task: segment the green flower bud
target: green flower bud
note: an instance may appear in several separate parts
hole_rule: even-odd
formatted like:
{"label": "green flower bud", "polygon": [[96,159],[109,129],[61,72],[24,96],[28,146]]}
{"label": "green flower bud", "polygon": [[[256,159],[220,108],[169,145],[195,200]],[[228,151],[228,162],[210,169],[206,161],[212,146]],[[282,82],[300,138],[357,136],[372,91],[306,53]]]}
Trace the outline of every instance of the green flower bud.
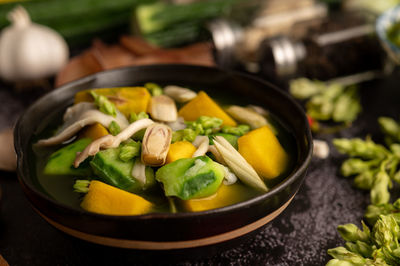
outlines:
{"label": "green flower bud", "polygon": [[142,111],[137,114],[133,112],[130,115],[130,117],[129,122],[132,123],[138,120],[142,119],[149,118],[149,115],[146,113]]}
{"label": "green flower bud", "polygon": [[108,129],[110,133],[114,136],[118,135],[121,131],[121,129],[117,122],[113,121],[112,121],[109,126]]}
{"label": "green flower bud", "polygon": [[360,241],[365,242],[369,242],[369,232],[361,231],[356,225],[352,224],[346,224],[344,225],[339,225],[337,229],[342,238],[347,241],[353,242]]}
{"label": "green flower bud", "polygon": [[384,171],[380,171],[375,177],[375,181],[373,186],[370,192],[370,196],[372,204],[376,205],[386,203],[388,203],[390,199],[390,194],[388,190],[388,188],[390,184],[390,178],[388,174]]}
{"label": "green flower bud", "polygon": [[[346,248],[342,247],[338,247],[336,248],[330,249],[328,250],[328,254],[334,258],[339,260],[340,261],[345,261],[351,263],[350,265],[354,265],[358,266],[358,265],[362,266],[366,265],[366,259],[365,259],[359,255],[349,251]],[[347,265],[345,264],[335,264],[338,265]]]}
{"label": "green flower bud", "polygon": [[365,172],[369,169],[370,165],[369,162],[356,158],[350,158],[343,163],[341,167],[341,173],[342,175],[347,177],[348,176]]}
{"label": "green flower bud", "polygon": [[108,115],[110,115],[114,117],[116,117],[117,113],[117,109],[115,105],[110,101],[109,101],[107,97],[102,95],[98,95],[94,90],[90,91],[90,95],[94,98],[95,104],[99,109],[102,112]]}
{"label": "green flower bud", "polygon": [[381,247],[386,247],[391,249],[395,249],[399,247],[398,238],[399,233],[400,235],[400,229],[398,224],[397,224],[395,219],[390,215],[380,215],[379,218],[375,224],[373,228],[373,234],[376,244]]}
{"label": "green flower bud", "polygon": [[144,87],[149,90],[153,97],[154,96],[158,96],[163,94],[163,90],[162,89],[159,85],[155,83],[152,83],[148,82],[150,83],[145,83]]}
{"label": "green flower bud", "polygon": [[374,175],[372,171],[364,171],[355,177],[354,182],[354,186],[358,188],[363,189],[369,190],[373,187],[374,179]]}
{"label": "green flower bud", "polygon": [[305,78],[299,78],[297,79],[291,80],[289,85],[290,89],[290,92],[292,96],[298,99],[306,99],[311,97],[322,92],[326,89],[326,87],[325,83],[318,81],[313,81],[309,79]]}
{"label": "green flower bud", "polygon": [[121,146],[119,157],[122,161],[126,162],[140,155],[141,146],[141,142],[140,142],[131,141]]}

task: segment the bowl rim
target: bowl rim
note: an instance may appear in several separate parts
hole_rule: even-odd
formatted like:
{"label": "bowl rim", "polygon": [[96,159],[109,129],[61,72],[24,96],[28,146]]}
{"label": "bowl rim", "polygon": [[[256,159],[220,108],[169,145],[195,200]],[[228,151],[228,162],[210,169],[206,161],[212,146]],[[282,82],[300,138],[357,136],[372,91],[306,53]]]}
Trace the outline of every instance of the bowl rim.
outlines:
{"label": "bowl rim", "polygon": [[[244,207],[249,207],[277,194],[288,187],[299,178],[306,174],[307,168],[312,159],[313,145],[312,136],[306,115],[301,105],[294,100],[290,95],[269,82],[257,77],[242,72],[226,70],[216,67],[203,66],[186,64],[152,64],[154,65],[132,66],[113,69],[99,72],[62,85],[43,95],[27,108],[18,119],[14,131],[14,146],[17,156],[17,173],[18,179],[22,187],[26,187],[37,196],[53,205],[61,207],[71,212],[96,218],[111,220],[167,219],[197,218],[218,213],[226,213],[240,209]],[[24,180],[26,178],[22,170],[23,160],[23,153],[21,137],[20,133],[23,126],[24,117],[28,113],[36,106],[40,105],[51,94],[70,89],[71,88],[94,80],[99,76],[122,71],[132,71],[138,69],[170,68],[175,67],[191,70],[206,70],[218,72],[227,75],[237,76],[246,79],[250,79],[270,88],[288,100],[299,113],[302,117],[303,122],[306,130],[305,134],[308,145],[303,161],[296,163],[297,167],[281,182],[277,185],[273,187],[267,192],[245,201],[219,208],[204,211],[194,212],[163,213],[159,212],[140,215],[109,215],[89,212],[82,209],[79,209],[60,202],[46,194]],[[281,205],[286,204],[283,201]]]}

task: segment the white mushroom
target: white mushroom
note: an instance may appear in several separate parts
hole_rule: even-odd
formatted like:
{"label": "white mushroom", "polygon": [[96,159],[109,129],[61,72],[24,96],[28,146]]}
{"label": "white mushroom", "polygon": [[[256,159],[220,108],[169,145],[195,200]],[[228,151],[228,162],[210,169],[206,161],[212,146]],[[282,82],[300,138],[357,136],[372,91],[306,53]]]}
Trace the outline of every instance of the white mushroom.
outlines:
{"label": "white mushroom", "polygon": [[119,146],[121,142],[125,141],[137,132],[149,126],[154,123],[151,119],[140,119],[133,123],[123,130],[116,136],[108,135],[102,137],[96,140],[91,143],[80,153],[76,157],[74,163],[74,167],[78,167],[84,160],[90,156],[93,156],[102,149],[111,148],[115,148]]}
{"label": "white mushroom", "polygon": [[196,137],[192,144],[196,147],[197,147],[197,149],[192,156],[192,158],[194,158],[200,156],[204,156],[207,152],[209,148],[209,138],[206,136],[202,136],[200,135]]}
{"label": "white mushroom", "polygon": [[177,120],[177,110],[175,102],[169,97],[165,95],[160,95],[158,96],[153,96],[150,101],[148,109],[151,117],[155,120],[163,122],[172,122]]}
{"label": "white mushroom", "polygon": [[214,136],[214,144],[226,163],[229,167],[241,181],[250,186],[263,191],[268,191],[268,188],[259,176],[254,169],[241,155],[227,140],[220,136]]}
{"label": "white mushroom", "polygon": [[47,139],[39,140],[37,145],[42,146],[49,146],[59,144],[69,139],[74,136],[84,127],[95,123],[99,123],[107,128],[114,120],[120,127],[122,129],[126,128],[130,124],[124,116],[124,115],[119,112],[117,113],[117,117],[113,117],[109,115],[103,113],[97,110],[87,110],[78,116],[77,114],[67,116],[68,119],[56,135]]}
{"label": "white mushroom", "polygon": [[182,103],[189,101],[197,96],[197,93],[189,89],[173,85],[169,85],[169,86],[164,87],[164,94],[170,97],[176,101]]}

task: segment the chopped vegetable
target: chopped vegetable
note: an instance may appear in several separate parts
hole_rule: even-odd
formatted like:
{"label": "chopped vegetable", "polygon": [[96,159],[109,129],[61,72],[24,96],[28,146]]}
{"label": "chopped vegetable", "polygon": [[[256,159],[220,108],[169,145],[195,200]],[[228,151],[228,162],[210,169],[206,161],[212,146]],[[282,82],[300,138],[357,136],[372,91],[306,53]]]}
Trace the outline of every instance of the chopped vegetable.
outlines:
{"label": "chopped vegetable", "polygon": [[197,93],[189,89],[177,86],[171,85],[164,87],[164,93],[176,101],[180,103],[184,103],[191,100],[197,96]]}
{"label": "chopped vegetable", "polygon": [[183,141],[193,142],[197,136],[198,134],[196,131],[190,128],[184,128],[186,129],[175,131],[173,132],[172,137],[172,142]]}
{"label": "chopped vegetable", "polygon": [[89,102],[93,101],[90,95],[90,91],[94,92],[98,95],[102,95],[107,97],[109,101],[113,102],[118,110],[124,114],[127,117],[132,113],[146,112],[151,96],[147,89],[143,87],[121,87],[119,88],[105,88],[89,90],[79,91],[75,96],[75,103],[84,102]]}
{"label": "chopped vegetable", "polygon": [[289,157],[274,134],[268,126],[263,126],[263,127],[253,130],[238,139],[238,151],[246,160],[249,164],[253,166],[257,173],[261,176],[265,178],[271,179],[276,177],[283,173],[287,169],[289,161]]}
{"label": "chopped vegetable", "polygon": [[393,143],[400,143],[400,124],[393,119],[388,117],[379,117],[378,122],[382,132],[385,134],[385,140],[388,145],[390,145]]}
{"label": "chopped vegetable", "polygon": [[89,138],[93,140],[99,139],[100,138],[104,136],[109,134],[109,133],[106,128],[99,123],[95,123],[95,124],[85,127],[79,134],[79,138]]}
{"label": "chopped vegetable", "polygon": [[268,188],[258,175],[254,169],[242,156],[239,152],[235,150],[231,144],[224,138],[220,136],[216,136],[214,139],[214,145],[225,162],[228,166],[242,182],[252,187],[261,191],[268,191]]}
{"label": "chopped vegetable", "polygon": [[148,111],[153,119],[164,122],[172,122],[177,120],[177,110],[175,102],[169,97],[165,95],[160,95],[158,96],[153,96],[150,101],[148,109]]}
{"label": "chopped vegetable", "polygon": [[277,133],[276,129],[272,127],[265,117],[249,109],[235,105],[233,105],[226,109],[226,112],[230,115],[237,121],[244,124],[247,124],[253,129],[259,128],[263,126],[267,126],[271,128],[275,134]]}
{"label": "chopped vegetable", "polygon": [[149,118],[149,115],[146,113],[142,111],[137,114],[135,113],[131,113],[130,115],[129,122],[132,123],[138,120],[142,119]]}
{"label": "chopped vegetable", "polygon": [[196,121],[199,117],[203,116],[214,117],[222,119],[223,125],[236,126],[236,122],[213,100],[203,91],[200,91],[195,98],[186,104],[179,110],[178,115],[183,117],[187,121]]}
{"label": "chopped vegetable", "polygon": [[250,131],[250,126],[243,124],[241,125],[236,126],[238,127],[228,126],[223,126],[221,130],[224,133],[230,134],[238,136],[241,136],[245,134],[249,131]]}
{"label": "chopped vegetable", "polygon": [[193,129],[197,134],[204,135],[209,135],[216,132],[220,130],[220,127],[223,121],[219,118],[213,117],[204,116],[200,116],[196,121],[193,121],[185,122],[187,126],[188,129]]}
{"label": "chopped vegetable", "polygon": [[400,226],[400,198],[399,198],[392,204],[388,203],[382,204],[378,204],[376,205],[372,204],[368,206],[364,216],[367,222],[372,226],[374,225],[379,218],[380,215],[392,215],[396,221]]}
{"label": "chopped vegetable", "polygon": [[148,213],[151,208],[154,207],[152,203],[139,196],[106,184],[99,181],[94,180],[90,182],[90,183],[88,192],[83,199],[81,206],[85,210],[96,213],[112,215],[138,215]]}
{"label": "chopped vegetable", "polygon": [[248,199],[248,188],[240,184],[236,183],[232,185],[221,185],[215,194],[209,197],[203,198],[186,200],[182,202],[183,208],[188,211],[193,212],[202,211],[219,208],[234,204],[241,201]]}
{"label": "chopped vegetable", "polygon": [[89,190],[89,186],[91,181],[89,180],[76,180],[73,186],[74,190],[74,192],[83,193],[87,193]]}
{"label": "chopped vegetable", "polygon": [[143,190],[155,185],[154,175],[153,177],[150,172],[150,174],[146,176],[146,182],[144,186],[139,182],[132,176],[132,169],[134,164],[133,160],[125,162],[119,159],[119,156],[121,152],[121,148],[111,148],[99,152],[95,155],[90,164],[93,169],[94,173],[104,182],[111,185],[130,192],[137,193],[143,191]]}
{"label": "chopped vegetable", "polygon": [[121,129],[119,125],[114,121],[112,121],[109,126],[108,129],[110,133],[114,136],[118,135],[121,131]]}
{"label": "chopped vegetable", "polygon": [[102,95],[99,95],[94,91],[93,90],[89,92],[90,94],[93,98],[96,105],[99,109],[102,112],[111,116],[116,117],[117,113],[115,105],[107,99],[108,98]]}
{"label": "chopped vegetable", "polygon": [[147,88],[150,92],[152,96],[158,96],[163,94],[163,90],[162,89],[158,84],[152,83],[148,82],[150,83],[145,83],[145,88]]}
{"label": "chopped vegetable", "polygon": [[86,176],[91,174],[91,170],[89,166],[85,164],[78,168],[73,168],[73,164],[77,152],[80,152],[85,149],[85,147],[89,145],[92,140],[88,138],[83,138],[85,139],[80,139],[58,150],[51,155],[48,160],[46,165],[43,170],[44,174],[49,175],[71,175]]}
{"label": "chopped vegetable", "polygon": [[187,141],[179,141],[171,144],[167,155],[166,162],[167,164],[183,158],[191,158],[193,154],[196,150],[196,147],[191,143]]}
{"label": "chopped vegetable", "polygon": [[158,181],[163,183],[165,194],[167,196],[176,196],[184,200],[207,197],[208,196],[213,195],[221,184],[224,176],[224,171],[221,165],[216,163],[206,156],[200,156],[202,157],[180,159],[162,167],[156,172],[156,178]]}
{"label": "chopped vegetable", "polygon": [[121,149],[120,152],[119,157],[121,160],[126,162],[140,155],[141,146],[141,142],[130,141],[126,143],[121,145]]}
{"label": "chopped vegetable", "polygon": [[163,165],[166,161],[166,159],[170,145],[172,136],[172,130],[167,126],[163,124],[155,123],[147,127],[145,134],[143,138],[142,147],[142,152],[141,154],[142,162],[147,165],[154,166],[159,166]]}

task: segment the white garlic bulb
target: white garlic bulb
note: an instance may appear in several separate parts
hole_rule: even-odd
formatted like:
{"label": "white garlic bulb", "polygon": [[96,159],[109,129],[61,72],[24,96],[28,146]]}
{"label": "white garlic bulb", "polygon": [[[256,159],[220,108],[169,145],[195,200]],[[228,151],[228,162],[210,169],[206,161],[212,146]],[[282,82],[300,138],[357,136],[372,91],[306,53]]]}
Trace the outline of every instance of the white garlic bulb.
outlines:
{"label": "white garlic bulb", "polygon": [[0,35],[0,77],[7,81],[25,81],[34,80],[47,77],[56,74],[67,62],[69,55],[68,47],[64,39],[55,31],[45,26],[37,24],[32,22],[26,10],[22,6],[18,6],[7,15],[11,25],[3,29]]}

